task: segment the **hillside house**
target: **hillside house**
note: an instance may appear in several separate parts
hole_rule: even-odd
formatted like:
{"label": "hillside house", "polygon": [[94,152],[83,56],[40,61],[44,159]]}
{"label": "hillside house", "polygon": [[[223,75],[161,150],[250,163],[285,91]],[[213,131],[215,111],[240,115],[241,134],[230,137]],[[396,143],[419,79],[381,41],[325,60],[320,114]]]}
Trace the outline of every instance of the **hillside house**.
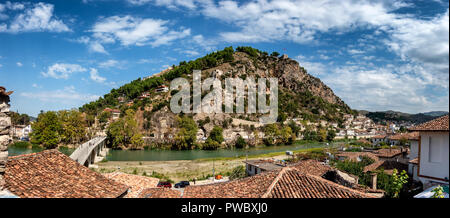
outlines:
{"label": "hillside house", "polygon": [[138,95],[138,99],[141,100],[145,99],[150,97],[150,93],[148,92],[143,92],[139,97]]}
{"label": "hillside house", "polygon": [[411,159],[409,163],[417,165],[417,179],[422,182],[425,188],[438,184],[449,184],[449,116],[446,115],[414,127],[410,128],[411,131],[419,131],[417,158]]}
{"label": "hillside house", "polygon": [[106,112],[110,112],[111,114],[111,119],[114,120],[119,119],[120,117],[120,112],[121,114],[120,110],[116,109],[106,108],[102,111]]}
{"label": "hillside house", "polygon": [[155,89],[156,94],[157,93],[159,93],[163,92],[164,93],[169,91],[169,88],[167,86],[163,85],[159,86]]}

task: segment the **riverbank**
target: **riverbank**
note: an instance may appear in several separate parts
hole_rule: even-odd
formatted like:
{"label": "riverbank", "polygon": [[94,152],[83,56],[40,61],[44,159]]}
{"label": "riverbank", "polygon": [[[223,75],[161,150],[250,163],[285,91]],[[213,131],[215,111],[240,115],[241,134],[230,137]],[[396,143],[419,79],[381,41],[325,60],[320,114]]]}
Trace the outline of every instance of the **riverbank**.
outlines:
{"label": "riverbank", "polygon": [[[283,152],[273,152],[273,153],[253,155],[247,157],[228,157],[208,158],[193,160],[154,161],[110,161],[97,163],[98,168],[94,169],[96,171],[102,173],[106,173],[118,171],[131,174],[143,175],[147,175],[149,176],[153,174],[161,178],[168,179],[174,182],[178,182],[184,180],[191,180],[195,178],[199,180],[205,179],[212,175],[213,167],[214,167],[216,174],[226,175],[238,166],[245,166],[244,162],[246,159],[250,160],[271,158],[279,160],[287,159],[289,157]],[[311,148],[309,149],[303,149],[294,151],[294,153],[317,151],[323,150],[325,148]]]}

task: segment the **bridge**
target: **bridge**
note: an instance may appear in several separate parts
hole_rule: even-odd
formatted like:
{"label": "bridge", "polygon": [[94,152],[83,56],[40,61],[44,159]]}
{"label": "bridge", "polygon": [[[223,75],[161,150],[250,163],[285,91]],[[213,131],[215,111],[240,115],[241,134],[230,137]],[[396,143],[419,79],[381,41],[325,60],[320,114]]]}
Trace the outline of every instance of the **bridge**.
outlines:
{"label": "bridge", "polygon": [[78,163],[87,167],[95,162],[96,157],[102,156],[106,156],[106,147],[105,140],[106,142],[106,137],[96,137],[87,142],[86,142],[78,147],[70,156],[70,158],[78,162]]}

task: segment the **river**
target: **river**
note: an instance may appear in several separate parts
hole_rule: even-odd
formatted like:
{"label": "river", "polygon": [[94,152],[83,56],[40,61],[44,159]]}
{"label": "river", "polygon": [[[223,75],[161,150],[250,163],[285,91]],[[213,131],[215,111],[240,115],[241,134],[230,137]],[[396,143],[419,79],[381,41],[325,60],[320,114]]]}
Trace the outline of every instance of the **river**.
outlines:
{"label": "river", "polygon": [[[207,158],[234,157],[249,155],[255,155],[271,153],[306,149],[311,148],[327,147],[326,143],[313,142],[311,143],[297,143],[293,145],[267,146],[256,147],[248,149],[222,149],[210,151],[200,150],[187,150],[183,151],[171,150],[110,150],[106,158],[109,161],[159,161],[182,160],[191,160]],[[30,148],[9,146],[9,156],[12,156],[42,151],[44,149],[36,147]],[[74,149],[60,148],[59,150],[63,153],[70,155]],[[333,143],[329,146],[336,146],[341,143]]]}

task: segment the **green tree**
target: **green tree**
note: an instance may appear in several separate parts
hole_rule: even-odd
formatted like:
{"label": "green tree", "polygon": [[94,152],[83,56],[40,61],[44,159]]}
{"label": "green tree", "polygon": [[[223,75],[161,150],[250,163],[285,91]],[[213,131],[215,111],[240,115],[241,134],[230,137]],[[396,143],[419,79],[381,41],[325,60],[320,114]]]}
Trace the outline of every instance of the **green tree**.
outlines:
{"label": "green tree", "polygon": [[143,135],[139,133],[138,134],[134,134],[131,138],[131,143],[132,147],[131,148],[135,149],[142,148],[144,144]]}
{"label": "green tree", "polygon": [[187,116],[177,117],[177,121],[179,129],[179,130],[175,138],[175,143],[174,143],[172,148],[177,150],[184,149],[191,149],[197,139],[196,136],[198,129],[198,127],[195,121],[190,117]]}
{"label": "green tree", "polygon": [[107,130],[107,138],[109,143],[113,149],[115,149],[119,148],[125,144],[125,140],[124,121],[121,119],[118,120],[110,124]]}
{"label": "green tree", "polygon": [[213,140],[219,143],[220,145],[224,140],[223,134],[223,130],[222,128],[218,126],[214,126],[210,133],[209,137]]}
{"label": "green tree", "polygon": [[336,132],[333,130],[328,130],[326,138],[328,142],[329,140],[329,142],[333,141],[336,135]]}
{"label": "green tree", "polygon": [[286,144],[292,144],[295,139],[295,134],[294,136],[292,129],[288,126],[286,126],[281,129],[281,138],[283,143]]}
{"label": "green tree", "polygon": [[246,143],[245,139],[244,139],[240,136],[239,136],[236,141],[235,143],[235,147],[238,148],[243,148],[245,147],[247,143]]}
{"label": "green tree", "polygon": [[107,122],[111,116],[111,113],[106,111],[103,111],[99,116],[98,118],[99,122],[99,123],[103,124]]}
{"label": "green tree", "polygon": [[271,56],[276,57],[277,57],[281,54],[275,51],[271,53]]}
{"label": "green tree", "polygon": [[403,185],[407,183],[408,176],[405,170],[403,170],[399,175],[397,169],[394,169],[393,172],[391,179],[391,184],[389,185],[388,194],[390,196],[394,198],[398,198],[401,191],[403,187]]}
{"label": "green tree", "polygon": [[44,112],[39,114],[36,122],[32,124],[33,131],[31,134],[31,142],[34,144],[38,144],[42,146],[47,149],[51,149],[57,147],[61,140],[61,136],[60,134],[63,130],[61,122],[58,118],[57,113],[52,111]]}
{"label": "green tree", "polygon": [[83,141],[86,137],[86,130],[85,121],[82,115],[82,113],[76,110],[61,110],[63,111],[58,111],[58,118],[59,120],[62,124],[63,129],[61,133],[61,141],[67,144],[77,144]]}
{"label": "green tree", "polygon": [[212,139],[209,137],[208,137],[202,147],[203,150],[215,150],[219,148],[220,144],[216,141]]}

